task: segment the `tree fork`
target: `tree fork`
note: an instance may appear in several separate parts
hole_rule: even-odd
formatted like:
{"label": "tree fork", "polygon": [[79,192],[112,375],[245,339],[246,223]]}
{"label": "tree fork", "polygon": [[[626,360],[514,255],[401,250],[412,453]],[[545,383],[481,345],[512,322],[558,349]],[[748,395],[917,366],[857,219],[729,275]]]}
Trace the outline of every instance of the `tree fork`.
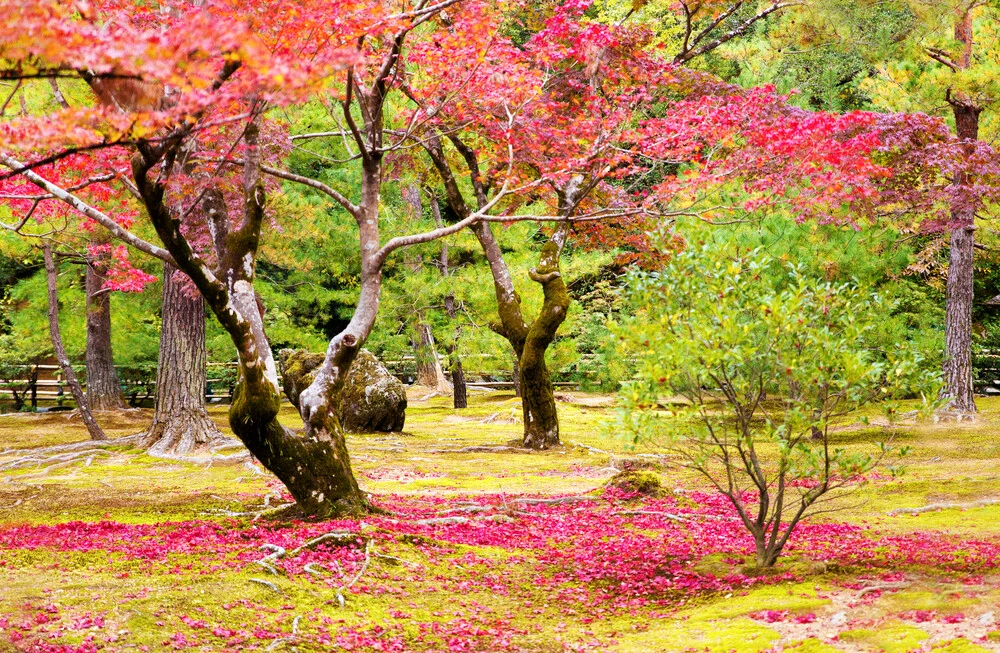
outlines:
{"label": "tree fork", "polygon": [[334,410],[317,410],[310,421],[311,432],[303,436],[296,435],[276,421],[281,399],[276,390],[267,382],[253,382],[241,367],[241,380],[237,383],[229,413],[231,428],[252,454],[285,484],[303,514],[320,519],[345,515],[369,513],[375,510],[357,484],[351,466],[345,440]]}
{"label": "tree fork", "polygon": [[530,326],[520,355],[520,372],[524,410],[524,432],[523,445],[528,448],[545,449],[559,444],[559,424],[550,372],[545,363],[545,355],[548,347],[554,339],[558,329],[565,319],[570,300],[566,286],[559,271],[557,243],[550,240],[544,247],[539,268],[530,271],[529,275],[533,281],[542,285],[544,297],[543,305],[539,315]]}

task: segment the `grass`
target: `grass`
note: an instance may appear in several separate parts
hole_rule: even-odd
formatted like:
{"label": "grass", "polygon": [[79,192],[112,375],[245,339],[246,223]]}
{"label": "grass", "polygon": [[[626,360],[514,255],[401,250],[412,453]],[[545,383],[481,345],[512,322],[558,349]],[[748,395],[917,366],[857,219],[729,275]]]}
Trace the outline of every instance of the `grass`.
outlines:
{"label": "grass", "polygon": [[[158,527],[192,520],[247,536],[245,547],[217,551],[179,548],[163,558],[132,557],[109,545],[81,551],[15,543],[0,552],[0,650],[44,651],[43,645],[68,644],[80,651],[214,650],[374,650],[372,640],[389,650],[662,651],[756,652],[782,649],[802,653],[930,650],[957,653],[998,649],[985,635],[998,627],[984,618],[1000,601],[1000,578],[993,572],[972,580],[935,569],[901,569],[907,587],[857,597],[859,588],[879,578],[861,578],[859,569],[829,570],[806,559],[789,559],[782,568],[796,578],[745,589],[647,601],[615,610],[587,602],[595,588],[584,582],[538,583],[536,554],[510,541],[483,546],[418,538],[379,538],[379,554],[353,587],[337,589],[346,582],[300,572],[273,577],[252,561],[262,556],[252,535],[262,522],[225,515],[254,509],[281,488],[272,477],[242,465],[195,465],[153,458],[130,448],[113,448],[105,455],[44,473],[36,468],[13,469],[0,476],[0,531],[16,526],[49,527],[74,521]],[[468,410],[453,411],[449,398],[411,399],[403,434],[350,435],[348,443],[358,480],[367,491],[430,506],[443,500],[593,492],[610,476],[613,459],[656,451],[631,448],[603,427],[611,412],[609,398],[567,392],[559,406],[564,446],[551,451],[483,453],[459,448],[510,443],[520,435],[519,400],[505,393],[473,394]],[[913,448],[902,477],[866,486],[826,519],[869,525],[886,534],[930,530],[977,538],[1000,537],[1000,505],[889,516],[894,508],[1000,498],[999,398],[980,399],[981,417],[976,423],[907,425],[897,437]],[[0,465],[37,447],[85,441],[83,425],[63,414],[0,416]],[[100,418],[112,437],[134,434],[149,422],[149,410]],[[697,572],[722,578],[741,570],[742,560],[718,554],[692,563]],[[836,432],[837,446],[867,448],[880,429],[855,424]],[[697,487],[691,477],[669,471],[659,474],[667,489]],[[337,551],[347,569],[359,568],[363,550]],[[298,414],[285,404],[282,421],[297,427]],[[214,406],[212,415],[225,431],[225,407]],[[30,622],[30,638],[16,640],[17,628]],[[918,611],[934,616],[926,624],[914,616]],[[273,582],[278,593],[251,578]]]}

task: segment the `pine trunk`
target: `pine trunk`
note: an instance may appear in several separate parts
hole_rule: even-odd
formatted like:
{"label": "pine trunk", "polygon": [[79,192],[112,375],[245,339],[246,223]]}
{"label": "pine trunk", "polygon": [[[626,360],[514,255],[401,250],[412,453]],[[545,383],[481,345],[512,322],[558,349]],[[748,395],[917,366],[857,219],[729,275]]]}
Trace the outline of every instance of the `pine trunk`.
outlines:
{"label": "pine trunk", "polygon": [[430,327],[425,321],[421,320],[416,323],[413,343],[417,372],[416,385],[432,387],[447,394],[450,390],[439,360],[435,340]]}
{"label": "pine trunk", "polygon": [[[126,408],[126,404],[114,364],[112,351],[110,293],[103,288],[107,270],[107,266],[101,257],[92,257],[88,262],[85,275],[86,305],[86,397],[92,411],[107,411],[122,410]],[[105,235],[102,239],[94,238],[91,242],[98,245],[109,243],[109,238]]]}
{"label": "pine trunk", "polygon": [[58,305],[57,272],[50,245],[46,243],[43,247],[44,262],[46,271],[49,327],[51,339],[55,355],[77,404],[77,408],[87,428],[90,438],[97,441],[103,441],[108,439],[94,418],[87,402],[85,394],[73,369],[62,340],[58,315]]}
{"label": "pine trunk", "polygon": [[[975,208],[958,192],[952,208],[949,267],[946,294],[946,318],[945,333],[946,355],[944,367],[944,385],[942,396],[950,399],[948,409],[966,413],[976,413],[971,355],[972,325],[972,314],[974,287]],[[978,139],[979,108],[953,99],[952,103],[958,137],[970,143]],[[960,173],[953,182],[959,187],[968,183],[966,175]]]}
{"label": "pine trunk", "polygon": [[225,439],[206,411],[205,390],[207,380],[204,299],[192,288],[186,288],[186,276],[168,264],[164,264],[162,322],[153,423],[143,442],[152,454],[181,455],[188,454]]}

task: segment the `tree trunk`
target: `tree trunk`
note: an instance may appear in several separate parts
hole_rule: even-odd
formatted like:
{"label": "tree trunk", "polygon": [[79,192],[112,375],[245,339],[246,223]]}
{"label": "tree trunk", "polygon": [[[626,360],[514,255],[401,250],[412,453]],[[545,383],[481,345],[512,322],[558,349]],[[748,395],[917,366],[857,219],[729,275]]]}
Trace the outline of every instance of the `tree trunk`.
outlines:
{"label": "tree trunk", "polygon": [[515,348],[514,353],[512,371],[513,389],[516,398],[523,398],[523,394],[521,374],[519,357],[520,359],[520,352]]}
{"label": "tree trunk", "polygon": [[973,263],[974,231],[972,226],[956,226],[952,228],[950,243],[951,247],[947,285],[945,342],[946,346],[946,359],[944,365],[944,386],[941,396],[950,398],[949,409],[967,413],[976,413],[971,360],[971,341],[973,289]]}
{"label": "tree trunk", "polygon": [[[107,266],[103,256],[90,257],[87,263],[85,276],[86,298],[86,393],[89,406],[93,411],[109,411],[126,409],[126,404],[114,365],[112,352],[111,327],[110,293],[103,288],[107,270]],[[105,245],[111,241],[106,232],[102,232],[90,240],[93,245]]]}
{"label": "tree trunk", "polygon": [[559,256],[569,232],[569,223],[561,223],[543,248],[538,267],[529,273],[532,279],[543,286],[544,302],[539,315],[530,325],[525,322],[520,307],[520,298],[514,290],[508,270],[488,223],[482,223],[474,228],[493,272],[500,322],[494,329],[506,338],[515,352],[514,373],[515,394],[521,398],[524,425],[523,446],[538,449],[548,448],[559,444],[558,416],[550,373],[545,363],[545,352],[565,318],[569,302],[569,297],[559,271]]}
{"label": "tree trunk", "polygon": [[[972,312],[974,285],[975,206],[959,192],[953,201],[948,278],[946,292],[946,357],[944,365],[944,385],[941,396],[950,399],[949,409],[966,413],[976,413],[971,356]],[[955,98],[951,99],[958,137],[970,144],[978,139],[978,127],[980,108]],[[967,175],[959,172],[954,183],[960,187],[968,183]]]}
{"label": "tree trunk", "polygon": [[207,381],[204,300],[193,288],[186,288],[186,276],[168,264],[164,264],[163,283],[162,323],[153,422],[144,439],[144,444],[152,455],[185,455],[226,439],[206,412],[205,389]]}
{"label": "tree trunk", "polygon": [[[453,397],[453,408],[458,409],[467,408],[467,386],[464,376],[464,372],[461,359],[458,353],[458,343],[461,332],[460,327],[455,327],[455,341],[448,349],[452,377]],[[445,308],[450,319],[454,320],[457,315],[454,294],[450,292],[445,298]],[[447,260],[445,257],[445,266]]]}
{"label": "tree trunk", "polygon": [[314,404],[306,435],[300,437],[280,424],[276,418],[281,404],[277,388],[261,377],[258,369],[249,369],[241,363],[240,379],[237,383],[229,413],[230,425],[234,432],[260,462],[284,483],[305,515],[322,519],[340,515],[370,512],[371,506],[357,484],[351,466],[344,435],[332,403],[340,387],[327,388],[327,402],[322,405]]}
{"label": "tree trunk", "polygon": [[103,441],[108,439],[94,418],[89,408],[84,392],[72,367],[62,340],[58,319],[58,304],[57,273],[50,244],[46,243],[43,247],[43,252],[47,283],[48,297],[48,314],[50,334],[55,354],[76,402],[78,410],[86,426],[91,439],[98,441]]}
{"label": "tree trunk", "polygon": [[434,337],[429,325],[421,319],[416,324],[413,340],[413,344],[417,370],[417,385],[433,387],[444,394],[451,390],[445,377],[439,360]]}
{"label": "tree trunk", "polygon": [[530,326],[522,350],[520,361],[520,373],[523,397],[524,421],[524,431],[523,446],[535,449],[545,449],[559,444],[559,427],[551,375],[545,363],[545,354],[559,327],[565,319],[569,303],[568,291],[559,271],[559,246],[551,241],[544,246],[539,267],[530,272],[531,279],[543,286],[544,302],[539,315]]}
{"label": "tree trunk", "polygon": [[[946,292],[946,352],[942,397],[950,399],[949,409],[969,413],[976,413],[971,358],[972,308],[974,289],[975,204],[961,191],[969,182],[968,175],[962,170],[955,175],[954,183],[956,190],[952,205],[949,271]],[[958,139],[964,141],[966,153],[971,153],[978,138],[979,118],[982,108],[961,91],[954,93],[948,88],[946,99],[952,107]],[[961,53],[955,58],[956,72],[968,69],[972,64],[973,34],[972,11],[974,4],[959,6],[954,27],[955,41],[962,45]]]}

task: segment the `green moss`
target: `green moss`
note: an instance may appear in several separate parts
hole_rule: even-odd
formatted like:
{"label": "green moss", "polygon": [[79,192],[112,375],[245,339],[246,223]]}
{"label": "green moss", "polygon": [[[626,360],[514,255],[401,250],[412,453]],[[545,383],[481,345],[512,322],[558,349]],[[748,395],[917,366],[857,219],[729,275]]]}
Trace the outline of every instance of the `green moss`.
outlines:
{"label": "green moss", "polygon": [[908,610],[934,611],[944,614],[956,614],[965,612],[980,602],[974,598],[963,598],[947,592],[917,591],[901,591],[882,596],[881,603],[891,611],[896,612]]}
{"label": "green moss", "polygon": [[885,653],[905,653],[920,648],[929,635],[921,629],[899,622],[884,624],[877,629],[861,629],[845,631],[839,634],[839,639],[845,642],[869,646]]}
{"label": "green moss", "polygon": [[936,653],[988,653],[990,650],[973,643],[964,638],[960,638],[951,641],[943,645],[936,645],[931,649]]}
{"label": "green moss", "polygon": [[637,633],[632,633],[619,637],[616,650],[623,653],[669,652],[695,650],[711,653],[756,653],[771,650],[774,644],[780,637],[779,633],[748,618],[739,618],[730,620],[714,622],[668,622],[656,621],[648,622],[649,628]]}
{"label": "green moss", "polygon": [[626,471],[616,474],[606,482],[606,486],[629,492],[635,492],[647,496],[658,497],[667,494],[660,481],[659,475],[650,471],[640,470],[638,471]]}
{"label": "green moss", "polygon": [[761,610],[789,611],[793,613],[803,613],[810,612],[829,604],[830,600],[817,597],[817,586],[815,582],[772,586],[767,586],[756,588],[744,594],[726,597],[715,597],[706,605],[679,612],[680,617],[690,622],[713,621],[744,616]]}
{"label": "green moss", "polygon": [[791,653],[839,653],[840,650],[815,638],[811,638],[797,642],[794,642],[784,647],[784,651]]}

